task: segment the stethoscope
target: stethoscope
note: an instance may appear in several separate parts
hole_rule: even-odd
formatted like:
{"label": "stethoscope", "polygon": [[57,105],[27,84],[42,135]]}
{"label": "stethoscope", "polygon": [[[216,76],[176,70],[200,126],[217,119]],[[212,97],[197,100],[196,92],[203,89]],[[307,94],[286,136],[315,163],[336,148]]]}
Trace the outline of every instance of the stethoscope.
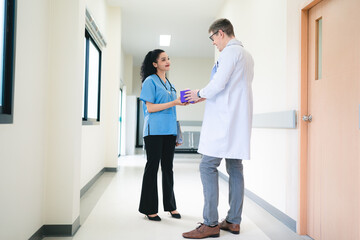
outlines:
{"label": "stethoscope", "polygon": [[166,85],[160,77],[156,74],[158,77],[160,81],[168,93],[171,94],[171,91],[174,91],[176,96],[176,90],[172,85],[169,80],[165,77],[167,81],[168,83],[169,81],[170,88],[170,92],[168,89],[166,86]]}

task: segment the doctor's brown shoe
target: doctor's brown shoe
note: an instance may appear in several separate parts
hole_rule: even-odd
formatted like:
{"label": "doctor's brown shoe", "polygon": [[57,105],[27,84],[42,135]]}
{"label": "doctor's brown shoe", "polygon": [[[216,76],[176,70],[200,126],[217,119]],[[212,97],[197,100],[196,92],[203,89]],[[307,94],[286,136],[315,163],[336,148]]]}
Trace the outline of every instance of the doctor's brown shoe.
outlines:
{"label": "doctor's brown shoe", "polygon": [[194,239],[200,239],[210,237],[214,237],[212,238],[219,237],[220,235],[220,230],[219,225],[212,227],[206,225],[202,223],[200,223],[202,224],[195,229],[189,232],[184,233],[181,235],[185,238]]}
{"label": "doctor's brown shoe", "polygon": [[220,229],[231,232],[231,233],[235,234],[239,234],[240,230],[240,224],[236,224],[230,223],[225,220],[224,220],[219,224]]}

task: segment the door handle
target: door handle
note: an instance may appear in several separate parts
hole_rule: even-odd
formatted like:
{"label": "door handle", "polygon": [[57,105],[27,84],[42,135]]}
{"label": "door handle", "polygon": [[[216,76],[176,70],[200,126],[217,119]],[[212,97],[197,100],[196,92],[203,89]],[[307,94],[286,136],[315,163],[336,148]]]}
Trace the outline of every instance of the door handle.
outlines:
{"label": "door handle", "polygon": [[312,120],[312,115],[311,114],[309,115],[304,115],[302,118],[303,121],[307,122],[311,122]]}

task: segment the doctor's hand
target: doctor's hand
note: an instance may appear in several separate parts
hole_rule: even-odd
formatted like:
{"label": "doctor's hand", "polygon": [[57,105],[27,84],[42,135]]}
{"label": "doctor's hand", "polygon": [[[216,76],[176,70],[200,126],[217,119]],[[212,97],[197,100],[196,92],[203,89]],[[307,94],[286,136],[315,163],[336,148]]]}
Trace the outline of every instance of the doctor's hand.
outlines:
{"label": "doctor's hand", "polygon": [[200,99],[193,103],[197,103],[202,102],[206,100],[206,98],[200,98]]}
{"label": "doctor's hand", "polygon": [[191,90],[187,91],[185,95],[184,94],[185,99],[189,102],[192,102],[197,103],[200,99],[197,94],[199,90],[197,89],[195,90]]}

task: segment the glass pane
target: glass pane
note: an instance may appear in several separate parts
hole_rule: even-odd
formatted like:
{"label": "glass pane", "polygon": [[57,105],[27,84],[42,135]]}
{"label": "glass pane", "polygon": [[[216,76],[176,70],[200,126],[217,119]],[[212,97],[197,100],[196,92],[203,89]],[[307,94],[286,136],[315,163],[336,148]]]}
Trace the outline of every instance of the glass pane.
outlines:
{"label": "glass pane", "polygon": [[322,77],[322,18],[321,18],[317,20],[316,27],[317,34],[316,45],[316,79],[321,79]]}
{"label": "glass pane", "polygon": [[97,119],[98,105],[99,76],[99,66],[100,54],[96,47],[94,46],[92,41],[89,41],[89,67],[88,98],[88,118],[90,118]]}
{"label": "glass pane", "polygon": [[4,105],[3,104],[3,87],[4,81],[3,76],[3,72],[4,58],[3,60],[4,52],[4,38],[5,20],[5,0],[0,0],[0,106]]}
{"label": "glass pane", "polygon": [[86,63],[86,42],[87,40],[85,36],[84,39],[84,62],[83,77],[83,101],[84,101],[82,105],[83,106],[82,111],[82,118],[86,117],[84,115],[84,108],[85,100],[84,102],[85,96],[85,83],[86,79],[85,79]]}

